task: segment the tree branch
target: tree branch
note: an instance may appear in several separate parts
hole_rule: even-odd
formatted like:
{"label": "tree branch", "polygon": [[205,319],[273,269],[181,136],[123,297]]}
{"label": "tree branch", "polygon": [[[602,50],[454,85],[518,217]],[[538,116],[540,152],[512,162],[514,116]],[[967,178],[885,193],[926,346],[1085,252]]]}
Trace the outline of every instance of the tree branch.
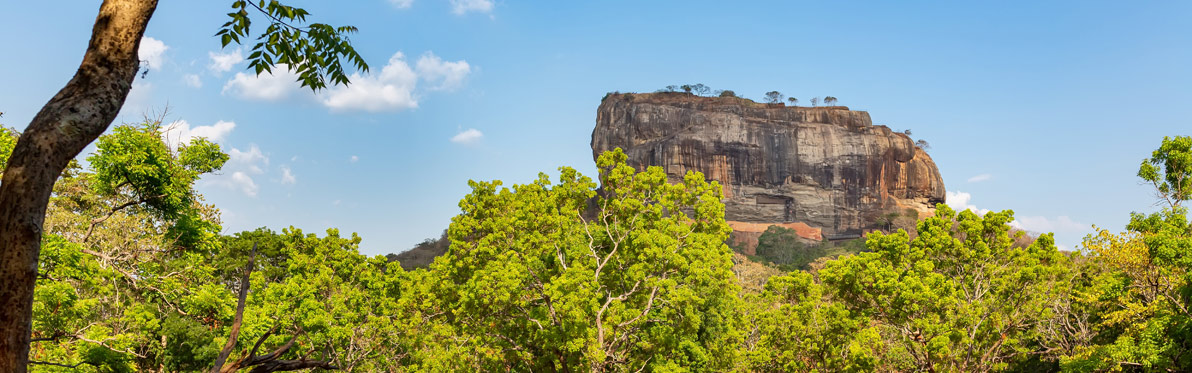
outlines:
{"label": "tree branch", "polygon": [[231,353],[234,348],[242,325],[244,308],[246,303],[246,299],[250,284],[250,276],[254,266],[255,257],[257,252],[257,244],[254,242],[252,251],[241,280],[241,285],[238,296],[238,303],[233,322],[231,326],[230,336],[214,363],[210,373],[220,373],[227,358]]}

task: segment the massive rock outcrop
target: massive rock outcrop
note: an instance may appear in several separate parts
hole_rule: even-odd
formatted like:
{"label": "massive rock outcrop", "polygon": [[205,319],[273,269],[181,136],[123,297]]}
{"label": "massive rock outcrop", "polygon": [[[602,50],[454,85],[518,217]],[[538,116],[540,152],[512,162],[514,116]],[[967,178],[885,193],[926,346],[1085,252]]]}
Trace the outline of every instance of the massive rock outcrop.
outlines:
{"label": "massive rock outcrop", "polygon": [[591,144],[594,155],[619,147],[625,151],[633,167],[661,166],[675,182],[688,171],[699,171],[724,187],[727,220],[735,228],[737,239],[756,242],[756,236],[772,223],[796,229],[806,239],[855,236],[880,226],[882,217],[892,213],[904,214],[910,209],[927,214],[946,197],[941,175],[931,158],[908,137],[883,126],[874,126],[868,113],[840,106],[808,108],[756,103],[748,99],[701,97],[683,93],[656,93],[652,94],[608,94],[599,107]]}

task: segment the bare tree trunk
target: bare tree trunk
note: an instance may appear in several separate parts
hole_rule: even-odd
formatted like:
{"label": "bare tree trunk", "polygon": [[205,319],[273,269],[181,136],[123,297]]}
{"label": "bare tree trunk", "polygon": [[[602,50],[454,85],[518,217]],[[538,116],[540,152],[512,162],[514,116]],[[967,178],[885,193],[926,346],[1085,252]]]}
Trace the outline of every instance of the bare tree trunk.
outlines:
{"label": "bare tree trunk", "polygon": [[147,24],[156,8],[157,0],[105,0],[100,7],[86,52],[77,73],[35,116],[18,141],[0,183],[0,372],[25,372],[27,367],[31,328],[32,305],[44,215],[54,182],[71,159],[108,128],[123,104],[139,68],[138,48]]}

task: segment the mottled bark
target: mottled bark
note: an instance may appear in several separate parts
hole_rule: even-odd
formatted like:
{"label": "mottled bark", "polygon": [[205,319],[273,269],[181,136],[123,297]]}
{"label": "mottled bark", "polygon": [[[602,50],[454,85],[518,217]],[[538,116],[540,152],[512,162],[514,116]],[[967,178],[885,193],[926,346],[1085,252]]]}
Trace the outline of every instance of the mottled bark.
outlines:
{"label": "mottled bark", "polygon": [[27,368],[31,328],[32,305],[44,215],[54,182],[71,159],[109,127],[121,108],[139,68],[138,48],[147,24],[156,8],[157,0],[105,0],[100,7],[91,38],[82,62],[74,77],[37,113],[16,144],[0,186],[0,372],[25,372]]}

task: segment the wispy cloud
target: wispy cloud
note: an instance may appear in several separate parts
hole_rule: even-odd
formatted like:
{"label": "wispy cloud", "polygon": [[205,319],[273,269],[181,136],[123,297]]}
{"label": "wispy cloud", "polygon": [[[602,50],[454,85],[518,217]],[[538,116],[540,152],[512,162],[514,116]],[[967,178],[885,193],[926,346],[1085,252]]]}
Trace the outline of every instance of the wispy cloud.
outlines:
{"label": "wispy cloud", "polygon": [[223,170],[228,175],[217,175],[210,180],[212,184],[234,190],[238,190],[250,197],[255,197],[260,189],[254,179],[255,175],[263,174],[270,161],[268,156],[264,154],[256,144],[250,144],[248,151],[237,148],[231,148],[227,153],[230,159],[225,164]]}
{"label": "wispy cloud", "polygon": [[170,48],[164,42],[148,36],[142,38],[138,51],[139,59],[145,62],[150,70],[159,70],[162,66],[165,60],[165,52]]}
{"label": "wispy cloud", "polygon": [[296,183],[296,178],[293,174],[291,168],[288,166],[281,166],[281,170],[282,174],[281,179],[281,183],[291,185]]}
{"label": "wispy cloud", "polygon": [[[222,92],[245,99],[261,101],[281,101],[295,96],[313,99],[334,112],[391,112],[415,109],[419,104],[419,91],[450,91],[460,87],[472,71],[472,66],[465,61],[445,61],[431,52],[424,53],[412,67],[402,52],[395,52],[377,75],[354,73],[349,76],[349,86],[335,86],[316,94],[300,87],[297,74],[292,72],[284,65],[273,66],[272,73],[255,74],[239,72],[224,85]],[[419,89],[419,82],[424,82],[426,88]]]}
{"label": "wispy cloud", "polygon": [[259,75],[242,72],[236,73],[233,78],[226,83],[222,90],[223,94],[229,94],[245,99],[261,101],[281,101],[299,92],[299,85],[295,82],[298,78],[297,74],[290,71],[283,65],[279,65],[272,68],[272,73],[264,72]]}
{"label": "wispy cloud", "polygon": [[1042,216],[1019,216],[1010,225],[1016,228],[1028,231],[1044,233],[1049,232],[1067,232],[1091,230],[1091,224],[1082,223],[1073,220],[1067,216],[1059,216],[1054,218],[1050,218]]}
{"label": "wispy cloud", "polygon": [[202,81],[198,75],[194,74],[186,74],[183,78],[184,83],[188,86],[195,88],[202,88]]}
{"label": "wispy cloud", "polygon": [[483,133],[477,129],[471,128],[470,129],[462,131],[455,135],[450,139],[451,142],[459,144],[472,144],[477,142],[483,138]]}
{"label": "wispy cloud", "polygon": [[987,173],[983,173],[983,174],[976,175],[967,179],[968,184],[969,183],[974,183],[986,181],[991,179],[992,175]]}
{"label": "wispy cloud", "polygon": [[430,89],[437,90],[453,90],[461,86],[463,81],[471,73],[471,66],[465,61],[445,61],[431,52],[427,52],[420,57],[416,65],[416,70],[419,76],[425,81],[432,85]]}
{"label": "wispy cloud", "polygon": [[490,13],[494,6],[494,2],[491,0],[450,0],[452,7],[452,14],[461,15],[471,12],[484,13]]}
{"label": "wispy cloud", "polygon": [[193,127],[185,120],[178,120],[166,126],[161,129],[163,139],[171,146],[176,147],[180,144],[187,144],[191,139],[200,137],[205,138],[213,142],[221,142],[235,129],[236,123],[229,121],[217,121],[214,125]]}
{"label": "wispy cloud", "polygon": [[240,47],[223,53],[211,52],[207,52],[211,61],[208,66],[208,69],[215,73],[222,73],[230,71],[237,65],[244,61],[243,51]]}

